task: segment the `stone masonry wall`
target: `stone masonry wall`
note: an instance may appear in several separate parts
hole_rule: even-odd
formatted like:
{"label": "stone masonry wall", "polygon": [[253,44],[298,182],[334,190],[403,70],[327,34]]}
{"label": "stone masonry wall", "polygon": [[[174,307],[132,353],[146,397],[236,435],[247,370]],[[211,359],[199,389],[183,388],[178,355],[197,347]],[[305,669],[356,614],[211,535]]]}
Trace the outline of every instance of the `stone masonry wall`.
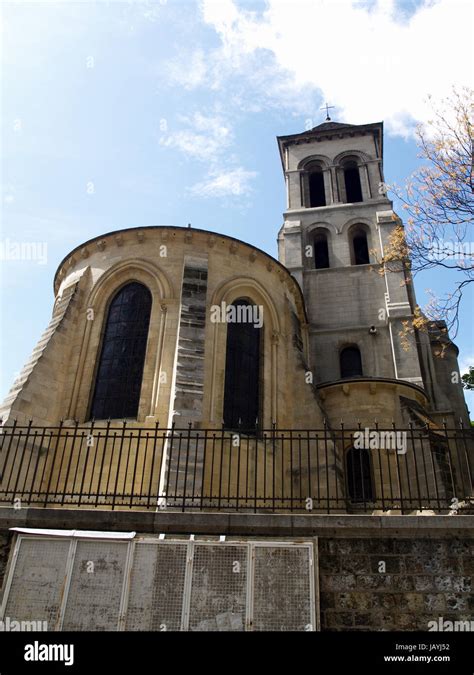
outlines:
{"label": "stone masonry wall", "polygon": [[[165,531],[169,536],[193,533],[211,535],[226,533],[231,536],[266,538],[270,541],[292,538],[308,540],[318,536],[320,622],[322,631],[429,631],[429,621],[474,621],[474,595],[472,591],[472,577],[474,569],[473,516],[394,517],[360,516],[291,516],[263,514],[156,512],[119,512],[48,509],[24,509],[17,511],[0,508],[0,596],[13,535],[7,528],[15,526],[30,527],[131,531],[154,535]],[[385,572],[381,571],[380,562],[385,562]],[[396,527],[398,534],[386,531]],[[382,525],[393,522],[393,526]]]}
{"label": "stone masonry wall", "polygon": [[[428,631],[428,622],[442,617],[446,621],[472,621],[474,614],[474,596],[472,592],[472,574],[474,570],[474,540],[466,538],[428,539],[368,538],[364,539],[340,538],[334,539],[319,539],[321,630],[336,631],[380,630],[385,631]],[[385,572],[379,572],[381,560],[385,562]]]}
{"label": "stone masonry wall", "polygon": [[206,301],[208,271],[206,259],[186,256],[184,264],[181,298],[180,321],[179,326],[175,394],[172,420],[177,426],[185,427],[190,422],[200,421],[202,417],[202,405],[204,385],[204,363],[205,345]]}
{"label": "stone masonry wall", "polygon": [[4,578],[9,557],[13,534],[7,530],[0,530],[0,593],[3,587]]}

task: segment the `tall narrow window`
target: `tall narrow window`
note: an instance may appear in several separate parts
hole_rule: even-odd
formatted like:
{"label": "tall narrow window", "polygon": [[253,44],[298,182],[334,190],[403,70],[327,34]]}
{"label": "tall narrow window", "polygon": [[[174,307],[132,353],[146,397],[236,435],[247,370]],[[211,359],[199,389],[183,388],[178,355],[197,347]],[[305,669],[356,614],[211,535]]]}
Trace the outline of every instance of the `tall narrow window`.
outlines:
{"label": "tall narrow window", "polygon": [[228,323],[227,334],[224,401],[224,427],[232,429],[240,429],[251,432],[255,430],[259,419],[260,381],[260,372],[261,330],[254,320],[256,307],[244,299],[238,299],[232,304],[235,309],[234,315],[235,321]]}
{"label": "tall narrow window", "polygon": [[329,256],[327,236],[322,233],[320,233],[315,236],[314,241],[314,247],[315,265],[316,269],[329,268]]}
{"label": "tall narrow window", "polygon": [[137,282],[132,282],[121,288],[112,299],[109,307],[104,329],[100,356],[97,371],[90,415],[91,419],[99,419],[136,417],[138,412],[152,300],[150,291],[143,285]]}
{"label": "tall narrow window", "polygon": [[357,163],[353,161],[349,161],[344,166],[344,177],[346,193],[346,199],[347,203],[362,202],[362,194],[359,170]]}
{"label": "tall narrow window", "polygon": [[369,264],[370,260],[369,254],[367,238],[366,232],[362,230],[358,230],[353,233],[352,240],[353,254],[352,256],[354,265]]}
{"label": "tall narrow window", "polygon": [[370,459],[369,451],[365,448],[357,449],[352,447],[347,451],[346,458],[347,483],[350,500],[354,502],[362,502],[373,501],[374,495]]}
{"label": "tall narrow window", "polygon": [[340,354],[340,363],[341,379],[357,377],[362,376],[362,367],[360,350],[355,346],[351,346],[343,349]]}
{"label": "tall narrow window", "polygon": [[309,185],[310,207],[318,207],[327,205],[326,204],[324,182],[324,178],[322,170],[319,167],[312,170],[309,175]]}

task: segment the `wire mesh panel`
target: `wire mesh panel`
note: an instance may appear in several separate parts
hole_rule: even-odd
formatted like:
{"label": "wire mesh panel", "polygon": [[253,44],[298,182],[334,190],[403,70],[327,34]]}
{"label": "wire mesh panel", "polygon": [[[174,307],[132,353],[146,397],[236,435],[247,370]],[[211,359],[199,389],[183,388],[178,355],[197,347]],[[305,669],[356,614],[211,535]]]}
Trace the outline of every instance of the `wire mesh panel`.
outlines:
{"label": "wire mesh panel", "polygon": [[39,539],[21,539],[18,555],[5,609],[4,618],[9,617],[10,621],[24,621],[47,622],[47,630],[54,630],[58,618],[64,587],[67,561],[70,544],[69,540]]}
{"label": "wire mesh panel", "polygon": [[6,582],[2,617],[15,621],[48,622],[48,629],[107,631],[121,628],[132,631],[239,631],[250,630],[303,631],[316,629],[316,607],[313,559],[313,543],[245,540],[219,542],[213,541],[138,539],[134,542],[107,538],[55,538],[22,534]]}
{"label": "wire mesh panel", "polygon": [[172,543],[137,543],[135,548],[130,583],[129,596],[125,629],[136,631],[146,630],[155,631],[175,631],[181,629],[183,599],[185,584],[187,548],[187,543],[178,544]]}
{"label": "wire mesh panel", "polygon": [[297,631],[314,630],[312,615],[312,606],[311,567],[308,547],[262,546],[256,545],[255,549],[253,611],[253,628],[257,631]]}
{"label": "wire mesh panel", "polygon": [[89,541],[78,541],[72,572],[71,580],[67,599],[63,626],[63,630],[79,631],[84,630],[93,630],[97,631],[116,630],[118,621],[128,543],[103,540]]}
{"label": "wire mesh panel", "polygon": [[189,630],[198,631],[241,631],[245,630],[247,576],[248,562],[248,547],[244,545],[233,546],[227,545],[208,545],[196,543],[194,550],[189,616]]}

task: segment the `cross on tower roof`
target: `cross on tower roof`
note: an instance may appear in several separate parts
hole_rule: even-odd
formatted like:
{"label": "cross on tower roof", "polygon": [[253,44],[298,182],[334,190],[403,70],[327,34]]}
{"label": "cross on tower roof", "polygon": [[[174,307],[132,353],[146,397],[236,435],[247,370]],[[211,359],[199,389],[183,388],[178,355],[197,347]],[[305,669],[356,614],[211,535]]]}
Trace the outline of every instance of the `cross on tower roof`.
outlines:
{"label": "cross on tower roof", "polygon": [[325,104],[320,110],[326,110],[326,121],[331,121],[331,119],[329,113],[329,109],[335,108],[335,106],[329,106],[327,102]]}

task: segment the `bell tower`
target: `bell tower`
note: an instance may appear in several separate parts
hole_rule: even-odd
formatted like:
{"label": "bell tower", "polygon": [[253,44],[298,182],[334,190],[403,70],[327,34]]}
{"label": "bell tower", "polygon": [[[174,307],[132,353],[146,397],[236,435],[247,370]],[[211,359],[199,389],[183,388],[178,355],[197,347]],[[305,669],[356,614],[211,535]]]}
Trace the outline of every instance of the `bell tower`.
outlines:
{"label": "bell tower", "polygon": [[[384,268],[383,257],[391,234],[400,221],[386,195],[383,168],[383,122],[357,125],[333,122],[328,116],[325,122],[303,133],[277,137],[285,180],[287,201],[283,225],[278,235],[279,258],[300,284],[306,303],[310,365],[314,383],[335,418],[355,421],[362,418],[364,409],[374,418],[407,422],[414,413],[413,402],[409,411],[404,409],[403,401],[416,399],[422,408],[439,416],[453,414],[453,419],[468,418],[460,386],[451,382],[445,372],[446,368],[434,359],[433,336],[428,332],[423,333],[405,329],[413,320],[416,303],[411,275],[402,262]],[[445,404],[459,398],[459,405]],[[458,369],[453,346],[454,355],[453,368]]]}
{"label": "bell tower", "polygon": [[[384,268],[383,257],[391,234],[400,221],[386,195],[383,168],[383,122],[355,125],[331,121],[328,116],[325,122],[303,133],[277,137],[286,185],[287,204],[278,238],[280,260],[296,278],[303,292],[308,318],[309,351],[314,382],[324,397],[333,397],[335,415],[358,418],[363,409],[372,410],[372,419],[377,416],[375,400],[384,401],[379,412],[388,420],[400,418],[408,386],[424,407],[440,417],[453,414],[453,421],[469,420],[458,376],[457,349],[449,339],[445,325],[440,339],[438,322],[426,332],[406,330],[414,316],[416,301],[410,272],[400,263]],[[443,362],[433,357],[444,339],[449,347]],[[348,396],[357,389],[357,396]]]}
{"label": "bell tower", "polygon": [[380,262],[387,239],[398,220],[386,195],[383,172],[383,123],[353,125],[327,121],[304,133],[278,138],[287,192],[287,208],[284,214],[284,224],[279,234],[279,258],[299,281],[305,297],[309,319],[310,344],[316,382],[323,383],[355,376],[402,379],[422,387],[422,375],[416,346],[410,334],[401,341],[402,322],[412,317],[411,283],[407,285],[403,269],[381,273]]}

